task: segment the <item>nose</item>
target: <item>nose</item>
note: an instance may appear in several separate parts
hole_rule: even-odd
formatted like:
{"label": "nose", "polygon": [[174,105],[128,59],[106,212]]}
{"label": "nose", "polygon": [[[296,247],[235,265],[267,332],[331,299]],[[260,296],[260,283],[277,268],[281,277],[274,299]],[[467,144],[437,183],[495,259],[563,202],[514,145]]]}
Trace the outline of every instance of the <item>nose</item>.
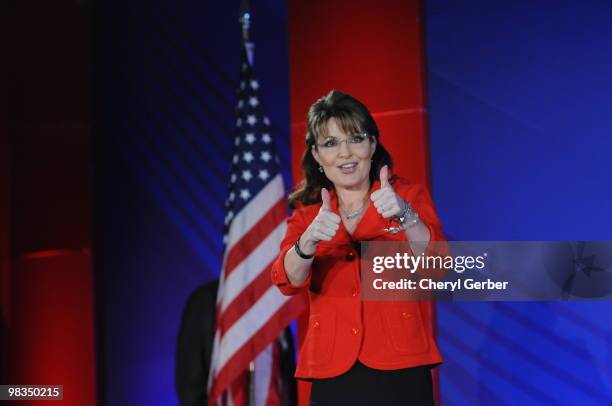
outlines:
{"label": "nose", "polygon": [[349,146],[348,139],[344,139],[339,142],[339,156],[342,157],[349,157],[353,154]]}

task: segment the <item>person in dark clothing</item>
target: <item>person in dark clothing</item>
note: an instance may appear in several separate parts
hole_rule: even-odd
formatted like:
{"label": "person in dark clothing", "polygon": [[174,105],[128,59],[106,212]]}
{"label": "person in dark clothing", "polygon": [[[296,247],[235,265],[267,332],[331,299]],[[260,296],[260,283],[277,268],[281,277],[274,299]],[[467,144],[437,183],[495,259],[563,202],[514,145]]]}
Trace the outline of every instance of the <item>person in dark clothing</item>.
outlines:
{"label": "person in dark clothing", "polygon": [[[177,339],[175,378],[175,387],[181,406],[201,406],[207,404],[207,386],[215,331],[216,299],[218,284],[218,280],[214,280],[197,288],[188,298],[184,307]],[[297,392],[295,380],[293,376],[295,369],[295,354],[291,332],[288,327],[279,339],[280,347],[280,371],[281,377],[280,390],[281,402],[283,406],[292,406],[297,404]]]}
{"label": "person in dark clothing", "polygon": [[214,280],[197,288],[189,297],[184,307],[177,340],[175,378],[175,387],[181,406],[207,405],[207,395],[206,391],[212,352],[215,324],[215,308],[218,280]]}

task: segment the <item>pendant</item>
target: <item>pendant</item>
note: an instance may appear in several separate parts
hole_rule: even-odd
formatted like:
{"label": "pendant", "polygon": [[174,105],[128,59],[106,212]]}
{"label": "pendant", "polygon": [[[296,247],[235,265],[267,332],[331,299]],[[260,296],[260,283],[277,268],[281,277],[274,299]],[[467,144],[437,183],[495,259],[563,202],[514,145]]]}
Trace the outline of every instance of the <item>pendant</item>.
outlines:
{"label": "pendant", "polygon": [[350,220],[351,219],[355,218],[356,217],[360,214],[361,210],[356,212],[346,214],[346,219]]}

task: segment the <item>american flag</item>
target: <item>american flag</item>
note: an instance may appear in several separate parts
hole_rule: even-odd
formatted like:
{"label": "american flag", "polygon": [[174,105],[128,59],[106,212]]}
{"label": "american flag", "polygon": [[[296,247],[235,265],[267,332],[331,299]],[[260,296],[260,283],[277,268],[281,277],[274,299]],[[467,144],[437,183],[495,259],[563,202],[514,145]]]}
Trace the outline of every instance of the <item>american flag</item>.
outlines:
{"label": "american flag", "polygon": [[[283,296],[270,280],[270,269],[279,251],[279,246],[286,230],[286,197],[275,148],[269,119],[264,112],[260,95],[260,86],[254,74],[245,45],[243,53],[232,164],[226,208],[224,239],[225,248],[217,301],[217,321],[208,387],[209,393],[209,405],[244,405],[251,404],[260,405],[279,404],[278,381],[278,353],[275,342],[284,329],[302,310],[303,304],[299,298]],[[249,396],[247,373],[250,361],[254,361],[254,398]]]}

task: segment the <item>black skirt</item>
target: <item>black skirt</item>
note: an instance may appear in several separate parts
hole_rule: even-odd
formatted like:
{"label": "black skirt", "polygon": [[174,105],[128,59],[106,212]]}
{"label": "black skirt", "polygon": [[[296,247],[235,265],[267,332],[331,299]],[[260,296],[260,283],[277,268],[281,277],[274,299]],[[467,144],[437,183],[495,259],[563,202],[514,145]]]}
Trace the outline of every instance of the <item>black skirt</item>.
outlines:
{"label": "black skirt", "polygon": [[431,366],[423,366],[394,370],[378,370],[370,368],[357,361],[348,372],[336,377],[325,379],[313,379],[310,400],[310,406],[347,405],[374,405],[378,404],[391,405],[425,405],[434,406],[433,387],[431,373]]}

